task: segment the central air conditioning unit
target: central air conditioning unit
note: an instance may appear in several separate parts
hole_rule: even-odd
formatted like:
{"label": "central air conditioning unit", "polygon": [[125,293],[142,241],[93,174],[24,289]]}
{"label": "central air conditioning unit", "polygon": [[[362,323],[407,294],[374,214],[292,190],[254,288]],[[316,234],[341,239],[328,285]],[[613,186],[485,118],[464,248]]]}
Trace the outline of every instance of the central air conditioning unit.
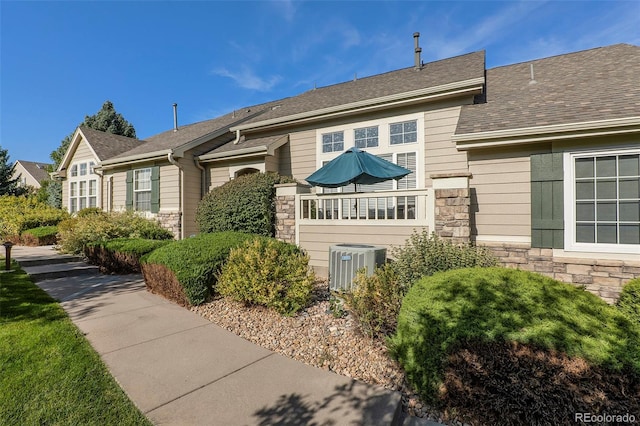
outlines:
{"label": "central air conditioning unit", "polygon": [[329,273],[330,289],[338,291],[351,291],[353,279],[359,269],[366,268],[368,275],[372,275],[375,267],[384,264],[386,260],[386,248],[376,246],[360,244],[338,244],[329,247]]}

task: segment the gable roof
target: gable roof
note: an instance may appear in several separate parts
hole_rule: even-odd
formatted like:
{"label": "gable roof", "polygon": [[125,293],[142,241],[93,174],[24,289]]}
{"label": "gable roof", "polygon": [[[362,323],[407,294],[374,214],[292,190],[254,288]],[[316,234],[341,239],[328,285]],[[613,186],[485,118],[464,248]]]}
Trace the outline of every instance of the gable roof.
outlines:
{"label": "gable roof", "polygon": [[411,67],[324,87],[313,89],[296,96],[271,103],[277,106],[237,127],[239,129],[255,128],[261,125],[291,121],[299,116],[312,117],[328,112],[335,112],[372,104],[387,102],[404,97],[418,96],[423,93],[436,93],[454,89],[457,84],[479,85],[484,84],[485,60],[485,51],[480,51],[423,64],[420,70]]}
{"label": "gable roof", "polygon": [[[463,106],[454,139],[461,142],[465,136],[473,139],[473,134],[495,132],[494,135],[507,134],[510,130],[559,126],[571,123],[600,122],[604,120],[623,120],[630,117],[640,117],[640,47],[627,44],[609,46],[500,67],[487,70],[486,103]],[[531,80],[531,66],[533,66],[534,83]]]}
{"label": "gable roof", "polygon": [[17,160],[15,164],[19,163],[25,170],[28,173],[38,182],[49,179],[49,175],[45,168],[52,165],[47,163],[34,162],[23,160]]}

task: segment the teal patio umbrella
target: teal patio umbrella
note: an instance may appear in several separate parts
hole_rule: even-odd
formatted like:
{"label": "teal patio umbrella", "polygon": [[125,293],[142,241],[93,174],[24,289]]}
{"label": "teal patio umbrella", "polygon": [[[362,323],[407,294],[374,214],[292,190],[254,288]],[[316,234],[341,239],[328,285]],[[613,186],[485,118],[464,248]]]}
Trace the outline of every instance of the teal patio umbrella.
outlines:
{"label": "teal patio umbrella", "polygon": [[313,186],[332,188],[340,187],[352,183],[356,185],[361,184],[373,184],[393,179],[397,180],[411,173],[411,170],[404,168],[367,152],[361,150],[353,146],[306,178],[306,181]]}

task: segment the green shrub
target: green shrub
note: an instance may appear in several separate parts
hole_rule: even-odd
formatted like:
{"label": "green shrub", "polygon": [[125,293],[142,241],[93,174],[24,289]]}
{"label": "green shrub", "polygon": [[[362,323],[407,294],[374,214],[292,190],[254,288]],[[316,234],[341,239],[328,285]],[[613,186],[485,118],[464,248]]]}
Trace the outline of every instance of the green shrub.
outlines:
{"label": "green shrub", "polygon": [[206,233],[226,231],[236,231],[267,236],[274,236],[275,222],[275,184],[289,182],[293,180],[274,173],[256,173],[239,177],[228,182],[221,186],[215,188],[203,198],[197,208],[196,219],[200,232]]}
{"label": "green shrub", "polygon": [[350,310],[358,321],[363,332],[371,337],[379,337],[391,334],[395,331],[398,313],[400,309],[405,292],[403,287],[399,283],[395,269],[392,264],[388,263],[375,269],[372,275],[368,276],[365,269],[358,271],[353,282],[355,287],[353,291],[344,295]]}
{"label": "green shrub", "polygon": [[232,250],[227,261],[223,266],[216,287],[218,293],[238,301],[269,307],[284,315],[293,315],[308,304],[315,279],[313,272],[308,268],[309,257],[301,252],[297,246],[276,240],[272,238],[255,238]]}
{"label": "green shrub", "polygon": [[467,244],[456,245],[447,240],[440,239],[434,234],[430,234],[424,229],[421,234],[414,232],[404,246],[393,248],[392,253],[395,260],[394,264],[400,285],[408,290],[417,280],[425,276],[429,276],[435,273],[459,268],[498,266],[498,261],[488,249]]}
{"label": "green shrub", "polygon": [[[236,232],[220,232],[222,233],[202,234],[184,240],[176,241],[155,250],[141,259],[143,273],[147,265],[157,264],[166,266],[173,273],[180,284],[189,303],[195,305],[203,303],[211,292],[216,280],[216,275],[227,258],[231,249],[237,247],[245,241],[254,238],[254,235]],[[164,287],[162,283],[146,282],[151,289]],[[145,282],[148,277],[145,273]]]}
{"label": "green shrub", "polygon": [[97,207],[88,207],[80,210],[76,213],[76,217],[83,218],[81,217],[94,216],[92,215],[105,216],[106,212],[101,209]]}
{"label": "green shrub", "polygon": [[389,341],[391,353],[401,364],[414,388],[428,401],[437,397],[447,356],[465,348],[468,343],[517,342],[539,348],[561,351],[572,357],[582,358],[594,365],[617,371],[627,370],[638,376],[640,372],[640,328],[617,310],[593,294],[569,284],[562,283],[541,275],[525,271],[497,268],[474,268],[444,272],[419,280],[406,295],[400,311],[396,333]]}
{"label": "green shrub", "polygon": [[55,244],[57,241],[57,234],[58,230],[57,226],[54,225],[50,226],[44,226],[25,230],[20,237],[22,244],[30,246],[51,245]]}
{"label": "green shrub", "polygon": [[68,213],[63,210],[51,207],[44,203],[38,201],[36,197],[21,197],[4,195],[6,196],[0,196],[0,239],[5,239],[11,236],[19,236],[24,230],[45,226],[56,225],[63,220],[69,217]]}
{"label": "green shrub", "polygon": [[620,311],[624,313],[633,321],[640,324],[640,278],[636,278],[636,279],[629,281],[623,288],[616,306],[618,307]]}
{"label": "green shrub", "polygon": [[102,271],[108,273],[123,273],[140,272],[140,258],[158,248],[170,243],[172,241],[166,240],[156,240],[136,238],[120,238],[116,239],[88,243],[84,249],[84,254],[88,258],[89,263],[100,266]]}
{"label": "green shrub", "polygon": [[135,238],[165,240],[173,238],[173,234],[161,226],[158,222],[147,219],[133,212],[122,212],[100,213],[92,212],[67,219],[59,224],[59,242],[62,250],[69,253],[82,253],[87,243],[104,241],[119,238]]}

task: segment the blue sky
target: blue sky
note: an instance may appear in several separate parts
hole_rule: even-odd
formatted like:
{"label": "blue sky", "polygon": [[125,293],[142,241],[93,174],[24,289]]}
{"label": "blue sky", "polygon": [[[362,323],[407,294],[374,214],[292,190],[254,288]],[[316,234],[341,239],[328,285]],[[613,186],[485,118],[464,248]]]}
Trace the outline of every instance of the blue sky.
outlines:
{"label": "blue sky", "polygon": [[519,2],[343,1],[203,1],[199,2],[117,1],[16,2],[0,0],[0,147],[8,149],[11,160],[49,161],[49,154],[86,116],[96,113],[107,98],[135,127],[140,139],[168,130],[173,126],[172,103],[178,103],[181,125],[212,118],[237,108],[301,93],[314,87],[328,85],[413,65],[413,32],[419,31],[424,62],[485,49],[488,68],[527,60],[618,43],[640,44],[640,1],[525,1]]}

